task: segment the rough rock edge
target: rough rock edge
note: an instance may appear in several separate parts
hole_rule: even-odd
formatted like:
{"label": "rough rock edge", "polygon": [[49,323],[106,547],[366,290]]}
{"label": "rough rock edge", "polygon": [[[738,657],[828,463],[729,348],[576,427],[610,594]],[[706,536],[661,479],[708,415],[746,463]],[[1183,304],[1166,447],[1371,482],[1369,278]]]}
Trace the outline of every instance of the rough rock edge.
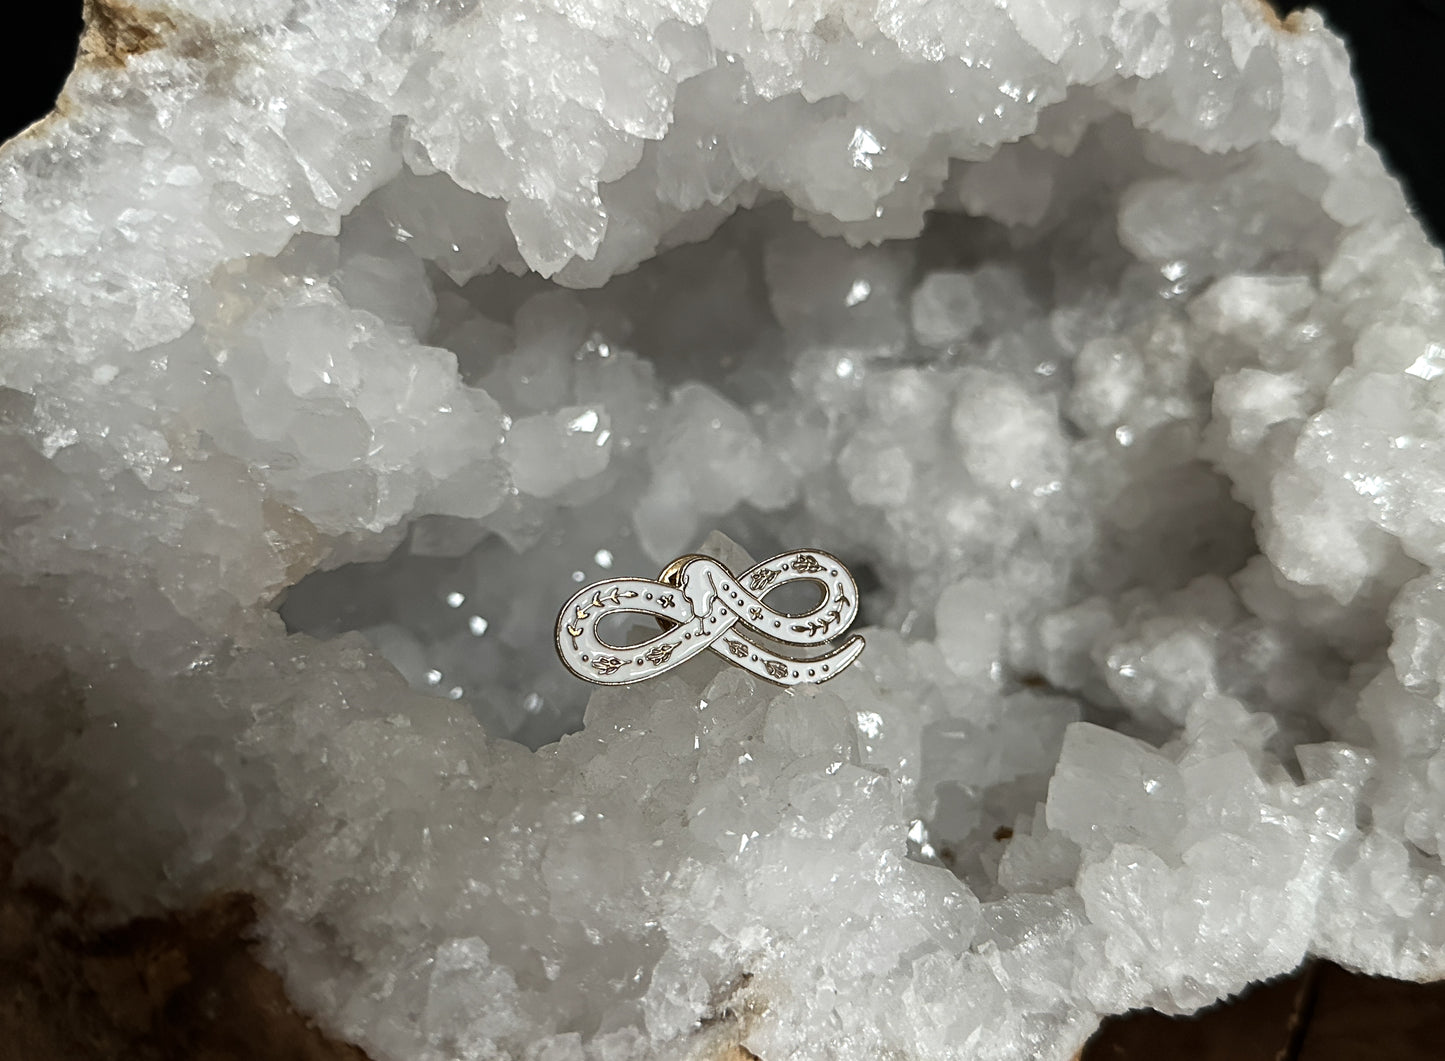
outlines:
{"label": "rough rock edge", "polygon": [[[70,76],[86,68],[103,71],[122,68],[134,57],[166,46],[177,25],[170,16],[156,10],[140,8],[123,0],[82,0],[83,29],[78,42],[75,64]],[[0,148],[14,141],[41,136],[58,120],[68,117],[72,111],[68,82],[62,89],[51,111],[8,139],[0,142]]]}
{"label": "rough rock edge", "polygon": [[1304,9],[1292,10],[1283,16],[1272,0],[1256,0],[1264,18],[1271,27],[1281,32],[1294,35],[1305,32]]}
{"label": "rough rock edge", "polygon": [[0,837],[0,1039],[26,1061],[81,1061],[85,1058],[148,1061],[184,1057],[207,1061],[249,1061],[253,1058],[284,1058],[290,1061],[368,1061],[361,1048],[328,1037],[290,1002],[279,976],[256,960],[251,939],[256,913],[255,899],[240,893],[218,894],[195,908],[159,917],[138,919],[107,930],[88,927],[84,904],[71,906],[47,891],[15,885],[10,869],[16,849]]}
{"label": "rough rock edge", "polygon": [[[44,889],[15,883],[16,845],[0,835],[0,1041],[12,1044],[24,1061],[157,1061],[182,1057],[215,1061],[250,1061],[259,1057],[292,1061],[370,1061],[362,1048],[326,1034],[290,1000],[280,976],[255,957],[254,928],[258,914],[256,898],[244,893],[220,893],[192,908],[100,929],[90,923],[91,898],[84,888],[70,901]],[[691,1055],[699,1061],[762,1061],[742,1044],[753,1019],[766,1007],[748,988],[751,976],[743,976],[718,995],[698,1029]]]}
{"label": "rough rock edge", "polygon": [[78,60],[108,67],[123,67],[132,57],[164,46],[175,27],[174,21],[164,13],[137,7],[122,0],[84,0],[85,29],[81,38]]}

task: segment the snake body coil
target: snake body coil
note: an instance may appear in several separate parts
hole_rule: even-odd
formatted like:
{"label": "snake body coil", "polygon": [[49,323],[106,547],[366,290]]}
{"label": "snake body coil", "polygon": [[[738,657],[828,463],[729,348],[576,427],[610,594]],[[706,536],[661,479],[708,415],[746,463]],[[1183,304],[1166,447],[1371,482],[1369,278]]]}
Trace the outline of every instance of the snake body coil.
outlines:
{"label": "snake body coil", "polygon": [[[578,591],[562,608],[556,628],[556,647],[565,665],[584,680],[605,685],[628,685],[674,668],[706,649],[766,680],[784,686],[827,681],[852,663],[865,648],[864,638],[855,635],[834,652],[806,659],[786,657],[740,634],[740,628],[787,645],[812,646],[824,644],[850,627],[858,612],[858,585],[838,558],[816,550],[801,550],[776,556],[736,575],[714,558],[692,554],[672,562],[658,581],[624,577],[592,584]],[[624,647],[607,644],[597,634],[600,619],[616,613],[635,613],[659,619],[664,631],[642,644]],[[769,608],[763,597],[784,584],[806,580],[821,585],[824,599],[810,612],[794,615]]]}

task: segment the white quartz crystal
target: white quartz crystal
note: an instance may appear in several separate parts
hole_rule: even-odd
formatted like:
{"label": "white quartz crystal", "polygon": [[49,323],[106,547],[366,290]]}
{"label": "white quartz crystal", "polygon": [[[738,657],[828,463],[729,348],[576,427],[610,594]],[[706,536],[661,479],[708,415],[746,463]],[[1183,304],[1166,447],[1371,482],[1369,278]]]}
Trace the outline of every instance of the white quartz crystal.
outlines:
{"label": "white quartz crystal", "polygon": [[[1313,14],[1281,21],[1255,0],[891,0],[877,5],[751,0],[174,0],[142,6],[95,0],[93,28],[57,113],[0,150],[0,819],[28,878],[95,897],[116,920],[235,888],[260,898],[264,949],[298,1003],[379,1061],[611,1061],[709,1057],[1067,1059],[1105,1014],[1141,1005],[1186,1012],[1319,955],[1378,974],[1445,976],[1445,270],[1363,132],[1344,48]],[[718,529],[755,556],[808,545],[836,552],[860,577],[869,649],[827,687],[779,691],[708,655],[649,683],[591,694],[552,658],[554,609],[586,581],[652,573]]]}

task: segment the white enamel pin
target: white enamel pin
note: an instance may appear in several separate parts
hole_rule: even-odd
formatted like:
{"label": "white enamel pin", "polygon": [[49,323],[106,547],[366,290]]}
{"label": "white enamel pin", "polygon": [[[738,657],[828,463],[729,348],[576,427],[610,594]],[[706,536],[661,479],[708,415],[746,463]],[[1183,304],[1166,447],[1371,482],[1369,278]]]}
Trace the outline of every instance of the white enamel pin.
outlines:
{"label": "white enamel pin", "polygon": [[[778,643],[802,646],[823,645],[846,630],[858,615],[857,582],[838,559],[817,549],[784,553],[736,575],[714,558],[690,554],[673,561],[656,581],[638,578],[609,579],[578,590],[560,610],[556,628],[556,646],[563,663],[580,678],[601,685],[629,685],[672,669],[706,649],[768,681],[785,686],[828,681],[856,660],[866,646],[863,637],[855,635],[833,652],[810,658],[785,657],[741,635],[742,627]],[[597,633],[600,620],[615,613],[635,613],[656,618],[664,629],[655,638],[624,648],[604,642]],[[796,615],[770,609],[763,598],[775,588],[804,579],[818,584],[824,589],[822,601],[811,611]]]}

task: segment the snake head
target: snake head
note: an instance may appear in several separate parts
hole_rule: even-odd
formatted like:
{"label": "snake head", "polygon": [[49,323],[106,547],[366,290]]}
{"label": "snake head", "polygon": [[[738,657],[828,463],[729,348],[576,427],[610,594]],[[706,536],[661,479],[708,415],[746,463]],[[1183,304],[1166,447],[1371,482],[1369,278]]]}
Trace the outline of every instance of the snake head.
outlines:
{"label": "snake head", "polygon": [[717,593],[705,571],[700,571],[695,568],[691,570],[685,568],[682,573],[681,593],[691,607],[694,619],[705,619],[710,613],[714,602],[717,598]]}

